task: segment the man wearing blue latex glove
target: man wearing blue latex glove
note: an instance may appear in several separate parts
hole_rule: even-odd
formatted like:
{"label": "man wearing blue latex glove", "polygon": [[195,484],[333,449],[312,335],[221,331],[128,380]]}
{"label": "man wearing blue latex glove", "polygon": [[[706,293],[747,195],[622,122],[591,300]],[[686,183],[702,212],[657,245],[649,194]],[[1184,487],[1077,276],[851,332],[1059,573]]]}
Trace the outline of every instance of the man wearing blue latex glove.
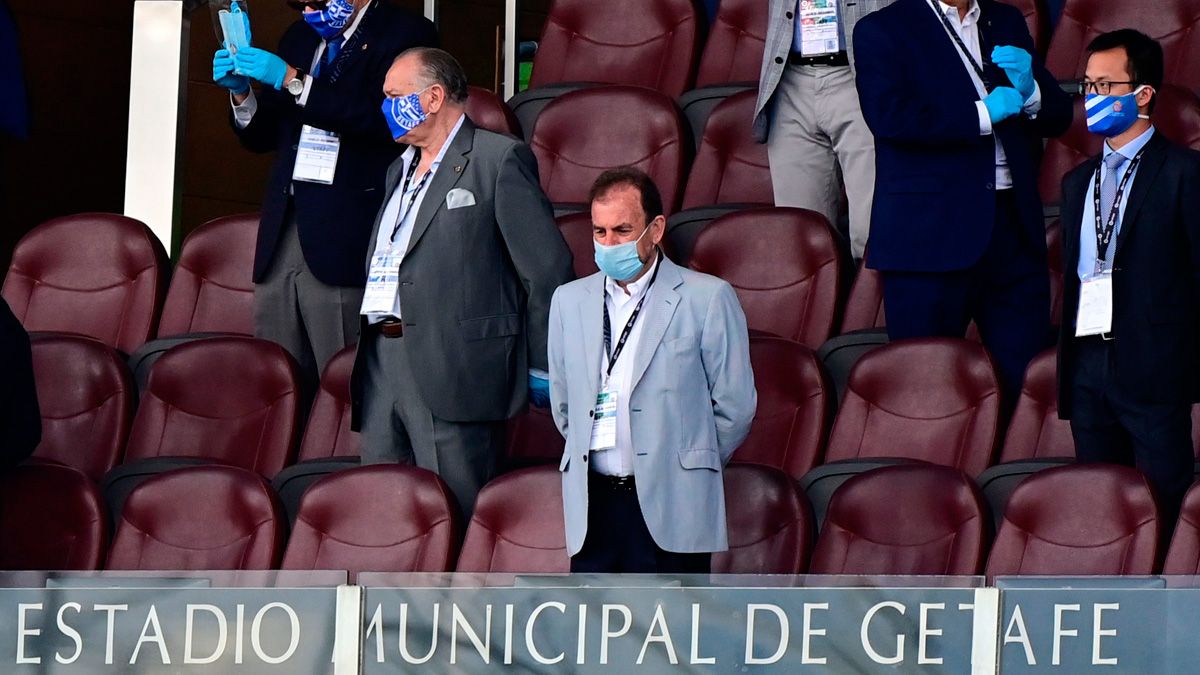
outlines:
{"label": "man wearing blue latex glove", "polygon": [[881,272],[888,334],[893,339],[934,336],[962,337],[973,320],[996,362],[1006,403],[1013,405],[1029,361],[1050,342],[1050,303],[1044,221],[1036,180],[1043,138],[1060,135],[1069,127],[1073,112],[1071,101],[1037,59],[1024,18],[1017,9],[996,0],[900,0],[858,22],[855,33],[857,83],[864,116],[875,136],[877,171],[868,266]]}
{"label": "man wearing blue latex glove", "polygon": [[243,43],[217,50],[213,60],[213,81],[231,91],[231,125],[244,146],[252,151],[277,153],[263,201],[253,276],[256,336],[280,343],[300,364],[302,391],[306,397],[315,393],[321,369],[336,352],[357,340],[358,312],[365,282],[364,260],[374,220],[383,199],[386,170],[400,152],[379,112],[384,77],[394,58],[406,48],[437,44],[436,28],[424,18],[398,9],[383,0],[289,0],[298,15],[274,50],[251,45],[248,22]]}

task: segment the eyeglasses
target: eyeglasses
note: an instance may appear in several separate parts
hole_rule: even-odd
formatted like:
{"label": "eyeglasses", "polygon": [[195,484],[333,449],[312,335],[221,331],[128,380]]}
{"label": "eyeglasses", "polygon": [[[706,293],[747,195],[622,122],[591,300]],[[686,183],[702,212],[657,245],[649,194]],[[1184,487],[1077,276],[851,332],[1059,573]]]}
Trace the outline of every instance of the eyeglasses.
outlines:
{"label": "eyeglasses", "polygon": [[1098,81],[1094,82],[1084,79],[1080,79],[1077,84],[1081,93],[1086,94],[1094,93],[1105,96],[1109,95],[1113,85],[1119,85],[1123,84],[1132,86],[1140,83],[1133,81]]}
{"label": "eyeglasses", "polygon": [[326,9],[329,0],[286,0],[286,4],[293,9],[298,10],[302,10],[309,7],[319,11]]}

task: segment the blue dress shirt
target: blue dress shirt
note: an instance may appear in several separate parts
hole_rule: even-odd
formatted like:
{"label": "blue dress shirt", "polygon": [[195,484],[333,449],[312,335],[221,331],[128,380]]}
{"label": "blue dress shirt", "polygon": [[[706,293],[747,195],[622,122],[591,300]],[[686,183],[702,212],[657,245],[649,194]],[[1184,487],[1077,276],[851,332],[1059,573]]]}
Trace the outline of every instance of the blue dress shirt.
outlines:
{"label": "blue dress shirt", "polygon": [[[1094,276],[1097,256],[1095,210],[1093,198],[1093,183],[1089,182],[1089,187],[1085,194],[1080,233],[1080,253],[1077,268],[1077,275],[1082,282]],[[1118,166],[1117,184],[1123,179],[1131,164],[1130,160],[1142,149],[1156,132],[1152,125],[1147,131],[1117,150],[1113,150],[1106,140],[1104,144],[1103,157],[1108,157],[1112,152],[1117,152],[1125,156],[1128,160]],[[1111,255],[1115,260],[1116,246],[1116,239],[1121,229],[1128,201],[1136,175],[1136,168],[1121,198],[1111,251]],[[1107,171],[1104,162],[1100,162],[1101,182],[1105,179]],[[1109,260],[1110,267],[1113,260]]]}

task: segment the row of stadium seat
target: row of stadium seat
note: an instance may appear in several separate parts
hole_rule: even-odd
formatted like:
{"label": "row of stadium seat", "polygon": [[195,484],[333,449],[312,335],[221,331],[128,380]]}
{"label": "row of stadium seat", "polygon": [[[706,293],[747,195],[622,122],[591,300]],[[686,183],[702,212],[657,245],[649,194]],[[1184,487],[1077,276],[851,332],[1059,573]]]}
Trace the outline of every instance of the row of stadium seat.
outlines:
{"label": "row of stadium seat", "polygon": [[[79,471],[55,464],[29,463],[0,478],[0,569],[87,570],[347,570],[353,580],[361,572],[562,573],[568,571],[558,469],[553,466],[527,468],[497,478],[484,488],[464,538],[452,494],[434,473],[404,465],[378,465],[345,470],[318,481],[305,495],[290,528],[275,494],[260,475],[230,466],[183,467],[152,478],[134,490],[111,532],[97,488]],[[919,463],[877,468],[852,477],[837,489],[817,521],[802,491],[780,471],[759,466],[731,464],[725,474],[730,550],[713,556],[714,573],[877,575],[1121,575],[1194,574],[1200,570],[1200,486],[1190,491],[1161,568],[1163,529],[1149,484],[1133,468],[1099,465],[1058,466],[1030,475],[1004,503],[987,503],[977,484],[959,470]],[[989,508],[1000,514],[994,538]]]}

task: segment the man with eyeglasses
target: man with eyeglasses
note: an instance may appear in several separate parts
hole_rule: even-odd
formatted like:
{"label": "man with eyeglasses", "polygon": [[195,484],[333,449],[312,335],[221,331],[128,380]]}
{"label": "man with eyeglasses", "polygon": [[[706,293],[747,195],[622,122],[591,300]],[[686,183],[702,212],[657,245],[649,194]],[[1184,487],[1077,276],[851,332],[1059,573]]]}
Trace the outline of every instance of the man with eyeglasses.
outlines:
{"label": "man with eyeglasses", "polygon": [[1060,135],[1069,127],[1073,112],[1070,100],[1034,54],[1033,42],[1020,11],[995,0],[901,0],[858,21],[854,35],[858,91],[865,120],[876,137],[876,183],[867,266],[880,271],[889,338],[963,337],[972,319],[995,360],[1007,406],[1014,404],[1028,362],[1050,343],[1050,298],[1042,206],[1036,183],[1042,138]]}
{"label": "man with eyeglasses", "polygon": [[1078,461],[1134,465],[1145,474],[1157,492],[1164,533],[1168,538],[1185,492],[1192,481],[1193,459],[1191,405],[1200,395],[1200,154],[1168,141],[1150,122],[1164,73],[1162,48],[1153,38],[1127,28],[1101,35],[1091,42],[1083,87],[1088,130],[1105,137],[1102,153],[1082,164],[1063,179],[1064,295],[1059,356],[1059,415],[1070,420]]}
{"label": "man with eyeglasses", "polygon": [[253,275],[255,335],[282,344],[300,365],[304,397],[314,394],[321,370],[332,355],[357,340],[358,312],[365,282],[364,260],[375,216],[382,203],[386,170],[400,153],[380,112],[384,77],[394,58],[409,47],[437,45],[436,28],[425,18],[397,9],[383,0],[287,0],[300,14],[273,52],[253,45],[218,49],[213,58],[213,81],[230,91],[232,107],[231,123],[243,146],[252,151],[277,153],[263,200]]}

